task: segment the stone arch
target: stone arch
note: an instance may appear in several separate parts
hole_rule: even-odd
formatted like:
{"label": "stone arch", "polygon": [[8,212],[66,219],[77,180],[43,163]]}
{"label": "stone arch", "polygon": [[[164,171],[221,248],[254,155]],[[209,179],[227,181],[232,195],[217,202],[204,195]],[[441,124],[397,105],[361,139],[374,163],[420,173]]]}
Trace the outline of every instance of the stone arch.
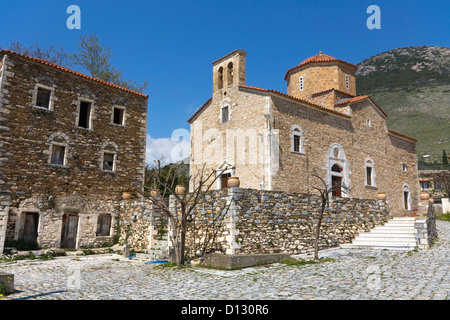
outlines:
{"label": "stone arch", "polygon": [[335,143],[330,146],[328,153],[327,162],[327,178],[326,180],[328,187],[332,189],[331,195],[339,197],[349,197],[349,192],[348,188],[350,184],[349,173],[349,167],[344,150],[339,144]]}
{"label": "stone arch", "polygon": [[223,75],[224,69],[221,65],[221,67],[219,67],[218,72],[218,89],[222,89],[223,87],[224,73]]}
{"label": "stone arch", "polygon": [[227,65],[227,86],[233,85],[234,72],[233,69],[233,62],[229,62]]}
{"label": "stone arch", "polygon": [[412,206],[412,202],[411,191],[410,186],[406,183],[405,182],[402,186],[402,198],[403,210],[410,211]]}
{"label": "stone arch", "polygon": [[40,244],[39,235],[42,233],[44,224],[44,199],[34,197],[23,200],[19,203],[17,215],[17,219],[14,226],[14,239],[29,242],[29,239],[26,238],[30,236],[29,231],[34,230],[37,243]]}

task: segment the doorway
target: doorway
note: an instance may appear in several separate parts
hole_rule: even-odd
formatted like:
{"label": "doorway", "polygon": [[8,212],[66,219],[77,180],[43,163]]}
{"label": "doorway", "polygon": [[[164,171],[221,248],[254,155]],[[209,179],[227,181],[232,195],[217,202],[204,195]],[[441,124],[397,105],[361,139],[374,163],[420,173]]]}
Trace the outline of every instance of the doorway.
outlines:
{"label": "doorway", "polygon": [[32,213],[27,212],[25,215],[24,227],[23,240],[26,243],[35,243],[37,240],[38,232],[39,214],[37,213]]}
{"label": "doorway", "polygon": [[79,220],[78,214],[64,214],[63,217],[62,229],[61,240],[61,248],[75,249],[76,247],[77,236],[78,226],[78,218]]}
{"label": "doorway", "polygon": [[342,184],[342,177],[332,175],[332,196],[335,197],[340,197],[342,196],[342,192],[341,188]]}
{"label": "doorway", "polygon": [[230,173],[226,173],[221,175],[221,188],[223,188],[221,189],[228,188],[228,178],[232,176],[231,175]]}

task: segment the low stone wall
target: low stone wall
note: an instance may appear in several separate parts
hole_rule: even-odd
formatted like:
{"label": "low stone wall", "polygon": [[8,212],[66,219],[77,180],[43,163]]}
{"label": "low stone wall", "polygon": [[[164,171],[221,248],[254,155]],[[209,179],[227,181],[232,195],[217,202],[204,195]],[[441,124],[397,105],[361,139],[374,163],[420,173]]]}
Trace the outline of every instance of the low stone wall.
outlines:
{"label": "low stone wall", "polygon": [[245,254],[237,255],[211,254],[207,254],[204,261],[206,265],[210,265],[214,267],[223,267],[227,269],[241,268],[253,266],[261,264],[265,264],[277,262],[284,258],[290,257],[288,254],[259,254],[243,255]]}
{"label": "low stone wall", "polygon": [[[320,199],[318,195],[310,194],[300,194],[281,192],[243,189],[238,204],[240,208],[239,217],[236,227],[238,231],[237,241],[241,247],[235,252],[240,254],[273,253],[283,252],[293,254],[309,252],[314,249],[316,227],[320,213]],[[321,226],[319,249],[335,247],[343,243],[348,243],[359,233],[368,231],[377,225],[384,223],[389,219],[389,208],[385,201],[364,199],[346,198],[335,198],[324,213]]]}
{"label": "low stone wall", "polygon": [[155,241],[155,236],[166,234],[167,232],[167,221],[159,212],[156,207],[146,200],[132,200],[123,200],[120,206],[120,213],[118,223],[119,243],[124,244],[128,243],[133,250],[138,251],[144,251],[151,248]]}
{"label": "low stone wall", "polygon": [[414,226],[415,228],[415,236],[417,243],[419,249],[428,249],[432,245],[433,241],[437,236],[436,220],[436,216],[435,207],[429,202],[428,207],[425,219],[417,219]]}
{"label": "low stone wall", "polygon": [[[250,254],[272,254],[279,253],[296,254],[310,252],[314,250],[315,232],[320,212],[320,199],[317,195],[235,188],[210,191],[197,206],[188,220],[187,245],[187,257],[191,258],[209,253],[217,253],[233,255]],[[320,249],[335,247],[343,243],[349,243],[359,232],[366,232],[389,219],[389,206],[385,201],[366,199],[344,198],[338,198],[333,200],[330,207],[324,213],[321,227],[320,244]],[[136,248],[145,247],[145,236],[135,236],[135,240],[140,243],[135,245]],[[128,216],[140,215],[140,211],[127,206],[129,211]],[[179,211],[179,205],[172,197],[171,206],[173,212]]]}

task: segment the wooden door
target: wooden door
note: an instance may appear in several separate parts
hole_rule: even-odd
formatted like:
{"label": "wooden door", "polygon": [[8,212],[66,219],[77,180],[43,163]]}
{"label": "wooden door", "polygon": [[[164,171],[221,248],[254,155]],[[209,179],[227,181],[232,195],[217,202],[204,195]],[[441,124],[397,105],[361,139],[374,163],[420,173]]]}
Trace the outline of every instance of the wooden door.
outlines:
{"label": "wooden door", "polygon": [[222,190],[224,188],[228,188],[228,177],[231,177],[231,174],[227,173],[229,174],[222,174],[221,177],[221,186]]}
{"label": "wooden door", "polygon": [[36,242],[37,238],[37,235],[39,215],[36,213],[25,213],[25,219],[24,228],[23,241],[26,243],[32,243]]}
{"label": "wooden door", "polygon": [[64,214],[63,219],[63,224],[61,242],[61,247],[64,248],[76,248],[77,233],[78,223],[78,215],[76,214]]}
{"label": "wooden door", "polygon": [[332,196],[335,197],[341,197],[342,193],[341,191],[342,181],[342,177],[332,175]]}

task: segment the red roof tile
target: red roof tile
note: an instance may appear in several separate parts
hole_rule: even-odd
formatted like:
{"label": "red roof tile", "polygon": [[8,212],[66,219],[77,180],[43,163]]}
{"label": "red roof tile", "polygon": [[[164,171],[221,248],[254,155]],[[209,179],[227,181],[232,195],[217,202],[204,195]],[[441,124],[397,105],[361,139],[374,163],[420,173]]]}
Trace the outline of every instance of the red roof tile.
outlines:
{"label": "red roof tile", "polygon": [[287,71],[285,76],[285,80],[287,80],[287,78],[290,72],[296,69],[312,63],[334,62],[337,62],[343,64],[352,68],[357,69],[357,65],[352,64],[342,60],[340,60],[325,54],[320,53],[316,55],[305,60],[295,67],[292,68]]}
{"label": "red roof tile", "polygon": [[367,99],[369,99],[379,110],[385,117],[389,117],[388,116],[375,102],[371,97],[367,95],[362,95],[364,96],[357,96],[350,98],[346,99],[342,99],[336,102],[335,105],[336,106],[345,104],[354,103]]}
{"label": "red roof tile", "polygon": [[392,134],[405,139],[410,140],[414,142],[418,142],[419,140],[416,139],[405,135],[400,133],[393,130],[389,130],[388,128],[388,133]]}
{"label": "red roof tile", "polygon": [[352,97],[356,97],[354,95],[344,91],[337,89],[332,88],[330,89],[325,90],[318,92],[312,93],[312,97],[313,96],[325,93],[332,91],[335,91],[340,93],[345,94]]}
{"label": "red roof tile", "polygon": [[212,98],[209,98],[193,115],[187,120],[189,124],[190,123],[191,123],[197,115],[203,111],[209,104],[212,100]]}
{"label": "red roof tile", "polygon": [[[240,85],[239,88],[253,90],[275,94],[295,101],[307,104],[322,111],[324,111],[343,117],[347,118],[351,118],[351,116],[335,110],[330,109],[310,101],[302,99],[297,98],[272,89],[264,89],[252,86]],[[209,105],[213,98],[210,98],[188,119],[188,122],[191,123],[199,113],[200,113]]]}
{"label": "red roof tile", "polygon": [[7,49],[0,50],[0,54],[4,53],[8,53],[23,57],[31,60],[37,62],[68,72],[69,72],[75,75],[95,81],[115,88],[147,98],[148,98],[148,95],[138,92],[133,91],[129,89],[125,88],[109,82],[83,74],[79,72],[66,68],[45,60],[37,58],[31,57],[11,51]]}
{"label": "red roof tile", "polygon": [[264,89],[256,87],[243,85],[240,85],[239,88],[250,89],[259,91],[264,92],[272,93],[299,102],[307,104],[322,111],[323,111],[329,112],[346,118],[350,118],[352,117],[348,115],[336,110],[330,109],[318,104],[311,101],[294,97],[278,91],[270,89]]}

